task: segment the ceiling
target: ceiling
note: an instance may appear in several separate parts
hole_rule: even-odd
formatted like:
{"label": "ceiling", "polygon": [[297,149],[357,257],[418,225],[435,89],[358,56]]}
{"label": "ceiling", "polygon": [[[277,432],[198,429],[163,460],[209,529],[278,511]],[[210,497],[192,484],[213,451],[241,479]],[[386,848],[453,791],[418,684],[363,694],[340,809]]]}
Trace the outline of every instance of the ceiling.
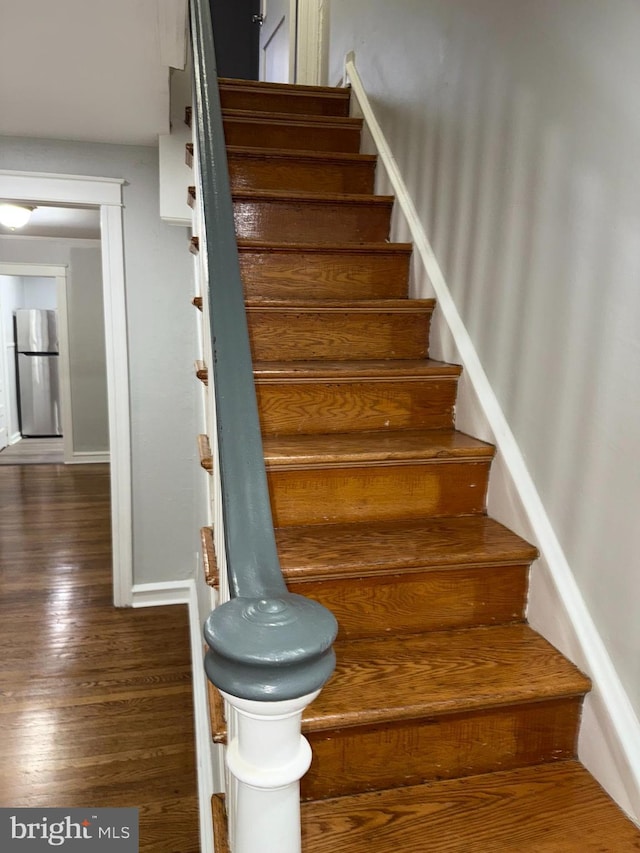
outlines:
{"label": "ceiling", "polygon": [[68,237],[90,239],[100,239],[100,214],[98,208],[90,208],[50,206],[39,205],[35,208],[27,225],[14,231],[0,224],[0,236],[40,237],[59,238]]}
{"label": "ceiling", "polygon": [[14,0],[0,4],[0,134],[4,135],[114,143],[156,145],[158,134],[169,133],[169,66],[183,67],[185,46],[186,0]]}

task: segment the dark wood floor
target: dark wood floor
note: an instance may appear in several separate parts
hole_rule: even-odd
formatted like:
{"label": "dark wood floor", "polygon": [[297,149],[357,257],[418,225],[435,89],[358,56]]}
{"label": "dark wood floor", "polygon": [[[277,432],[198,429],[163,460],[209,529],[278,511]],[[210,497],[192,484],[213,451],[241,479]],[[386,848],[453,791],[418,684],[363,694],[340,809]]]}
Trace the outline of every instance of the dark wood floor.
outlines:
{"label": "dark wood floor", "polygon": [[3,467],[0,475],[0,806],[83,807],[139,806],[142,850],[157,853],[195,853],[199,851],[197,798],[187,606],[116,610],[111,604],[111,574],[109,473],[107,465]]}

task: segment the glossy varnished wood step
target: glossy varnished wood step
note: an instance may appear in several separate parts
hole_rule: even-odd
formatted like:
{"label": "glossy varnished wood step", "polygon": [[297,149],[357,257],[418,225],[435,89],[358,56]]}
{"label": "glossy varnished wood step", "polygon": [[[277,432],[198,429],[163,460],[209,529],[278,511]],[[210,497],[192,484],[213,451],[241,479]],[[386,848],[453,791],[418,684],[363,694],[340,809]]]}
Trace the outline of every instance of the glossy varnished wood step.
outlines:
{"label": "glossy varnished wood step", "polygon": [[[290,591],[319,601],[334,613],[339,623],[339,639],[349,639],[511,623],[523,620],[529,564],[538,555],[535,548],[495,521],[484,516],[466,516],[457,518],[424,519],[373,524],[369,523],[278,528],[276,534],[281,567]],[[217,586],[217,569],[211,572],[211,559],[204,564],[207,584]]]}
{"label": "glossy varnished wood step", "polygon": [[[237,190],[232,197],[236,236],[242,240],[269,241],[287,237],[292,242],[314,241],[320,243],[337,241],[361,243],[369,241],[384,241],[388,234],[394,197],[352,194],[329,194],[268,190]],[[196,196],[196,186],[189,186],[187,200],[190,207],[195,208]]]}
{"label": "glossy varnished wood step", "polygon": [[233,109],[276,112],[297,114],[335,116],[348,116],[349,112],[350,88],[321,87],[252,81],[228,78],[219,78],[220,99],[223,109]]}
{"label": "glossy varnished wood step", "polygon": [[358,243],[384,241],[388,238],[393,197],[355,194],[305,193],[301,192],[244,190],[233,193],[234,216],[237,238],[249,240],[332,243],[337,241]]}
{"label": "glossy varnished wood step", "polygon": [[372,155],[356,154],[337,154],[329,152],[296,151],[250,147],[230,147],[226,148],[232,192],[256,189],[265,190],[281,190],[332,193],[373,194],[376,158]]}
{"label": "glossy varnished wood step", "polygon": [[485,516],[406,520],[374,524],[368,523],[323,526],[279,528],[276,532],[281,564],[288,580],[350,578],[372,577],[464,566],[528,565],[537,555],[536,548],[496,521]]}
{"label": "glossy varnished wood step", "polygon": [[262,429],[268,434],[285,434],[343,432],[361,430],[440,428],[452,427],[458,376],[461,370],[458,366],[425,360],[414,360],[256,363],[254,369]]}
{"label": "glossy varnished wood step", "polygon": [[430,320],[434,305],[433,300],[400,300],[309,301],[251,300],[247,302],[247,317],[254,361],[346,360],[391,359],[422,359],[427,357]]}
{"label": "glossy varnished wood step", "polygon": [[304,804],[302,810],[303,853],[423,853],[588,853],[629,853],[640,849],[640,830],[629,821],[582,766],[573,760],[478,776]]}
{"label": "glossy varnished wood step", "polygon": [[337,670],[316,701],[304,712],[303,729],[313,747],[314,761],[302,783],[304,797],[308,799],[419,783],[428,779],[449,778],[575,757],[577,725],[582,697],[589,688],[589,681],[554,648],[524,624],[336,642]]}
{"label": "glossy varnished wood step", "polygon": [[263,441],[274,523],[278,526],[340,523],[405,519],[434,516],[481,514],[484,510],[489,468],[493,452],[492,446],[451,430],[396,431],[321,435],[265,436]]}
{"label": "glossy varnished wood step", "polygon": [[362,120],[357,118],[304,115],[297,115],[224,109],[222,114],[225,139],[228,146],[249,146],[267,148],[354,153],[359,153],[362,124]]}
{"label": "glossy varnished wood step", "polygon": [[340,638],[354,638],[507,623],[523,620],[529,565],[536,556],[536,549],[496,522],[484,516],[456,518],[420,519],[413,522],[370,523],[283,528],[276,531],[281,566],[290,591],[315,599],[330,609],[338,620]]}
{"label": "glossy varnished wood step", "polygon": [[458,460],[492,458],[495,449],[492,445],[455,430],[406,430],[393,432],[375,431],[359,433],[288,436],[266,436],[264,440],[265,460],[270,469],[301,467],[342,467],[372,463],[391,464],[420,461],[442,463]]}
{"label": "glossy varnished wood step", "polygon": [[241,272],[247,298],[279,298],[362,299],[399,298],[407,295],[407,279],[412,248],[411,244],[375,243],[356,244],[340,243],[333,244],[266,242],[239,240],[238,245]]}

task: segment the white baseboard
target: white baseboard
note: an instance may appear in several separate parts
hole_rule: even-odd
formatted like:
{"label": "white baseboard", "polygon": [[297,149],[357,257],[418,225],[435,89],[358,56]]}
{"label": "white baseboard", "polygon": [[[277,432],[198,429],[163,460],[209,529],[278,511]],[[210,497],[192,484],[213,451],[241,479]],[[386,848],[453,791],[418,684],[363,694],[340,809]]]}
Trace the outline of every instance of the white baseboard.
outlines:
{"label": "white baseboard", "polygon": [[200,827],[200,844],[202,852],[214,850],[213,827],[211,809],[211,798],[214,792],[214,779],[211,755],[211,732],[208,711],[208,701],[206,679],[203,664],[203,640],[199,619],[196,586],[193,578],[180,581],[134,585],[132,591],[132,607],[162,606],[172,604],[187,604],[189,608],[190,633],[197,769]]}
{"label": "white baseboard", "polygon": [[78,464],[101,463],[110,463],[110,454],[107,452],[101,452],[97,451],[93,452],[87,451],[77,451],[72,454],[71,459],[65,460],[65,464]]}
{"label": "white baseboard", "polygon": [[13,433],[9,436],[8,441],[10,446],[15,444],[21,440],[22,438],[21,433],[18,431]]}
{"label": "white baseboard", "polygon": [[345,62],[345,73],[365,123],[413,240],[416,264],[421,264],[427,279],[421,278],[418,296],[435,296],[438,306],[432,326],[434,357],[461,363],[464,367],[456,410],[457,427],[497,445],[498,454],[492,468],[489,496],[489,510],[492,515],[537,545],[542,556],[532,572],[527,615],[532,626],[584,670],[592,678],[593,690],[585,702],[579,742],[579,757],[608,792],[636,822],[640,821],[640,725],[586,605],[507,421],[453,300],[451,293],[388,143],[378,123],[355,65],[355,53],[348,53]]}

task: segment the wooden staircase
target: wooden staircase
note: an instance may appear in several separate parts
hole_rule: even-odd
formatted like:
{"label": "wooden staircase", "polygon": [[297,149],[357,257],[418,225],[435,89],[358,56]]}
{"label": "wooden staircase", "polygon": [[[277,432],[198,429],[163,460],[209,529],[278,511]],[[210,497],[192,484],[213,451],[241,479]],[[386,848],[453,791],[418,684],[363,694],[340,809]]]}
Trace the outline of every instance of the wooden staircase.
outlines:
{"label": "wooden staircase", "polygon": [[[528,570],[537,550],[486,514],[486,493],[494,447],[454,429],[454,408],[460,367],[428,359],[428,340],[433,301],[407,299],[410,245],[387,243],[393,198],[373,195],[375,158],[359,154],[361,121],[349,117],[349,91],[222,80],[221,87],[241,269],[243,275],[267,470],[281,563],[290,589],[324,603],[338,618],[337,671],[303,719],[303,731],[313,747],[314,761],[302,784],[303,853],[422,853],[512,851],[623,851],[640,849],[640,834],[575,759],[582,700],[590,681],[524,622]],[[222,799],[213,798],[219,853],[226,845]],[[217,583],[211,536],[203,531],[208,582]],[[213,738],[225,741],[217,702]],[[202,463],[211,470],[206,438],[200,440]],[[197,362],[198,377],[207,382],[207,365]]]}

